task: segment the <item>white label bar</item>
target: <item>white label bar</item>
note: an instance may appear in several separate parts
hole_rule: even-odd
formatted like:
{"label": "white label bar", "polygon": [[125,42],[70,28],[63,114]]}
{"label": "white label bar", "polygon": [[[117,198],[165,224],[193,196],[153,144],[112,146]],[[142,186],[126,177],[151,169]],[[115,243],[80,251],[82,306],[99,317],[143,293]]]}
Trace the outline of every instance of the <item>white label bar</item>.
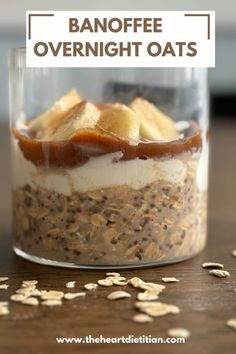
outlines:
{"label": "white label bar", "polygon": [[26,56],[27,67],[215,67],[215,11],[210,11],[26,11]]}

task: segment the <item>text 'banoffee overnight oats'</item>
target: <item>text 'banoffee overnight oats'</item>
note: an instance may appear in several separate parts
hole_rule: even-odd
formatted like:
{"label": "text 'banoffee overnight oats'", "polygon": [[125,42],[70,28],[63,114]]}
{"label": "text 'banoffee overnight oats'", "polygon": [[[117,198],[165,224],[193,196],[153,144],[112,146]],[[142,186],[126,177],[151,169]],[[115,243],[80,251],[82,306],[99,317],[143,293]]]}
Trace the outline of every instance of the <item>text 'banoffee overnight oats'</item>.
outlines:
{"label": "text 'banoffee overnight oats'", "polygon": [[204,247],[206,232],[206,191],[201,182],[202,164],[202,137],[200,129],[195,122],[175,122],[147,100],[138,97],[132,100],[128,106],[120,103],[106,103],[94,104],[81,98],[75,90],[71,90],[54,104],[49,110],[30,122],[24,121],[14,127],[12,131],[13,161],[13,223],[16,251],[28,255],[56,263],[73,266],[111,266],[156,264],[176,261],[190,257],[198,252]]}

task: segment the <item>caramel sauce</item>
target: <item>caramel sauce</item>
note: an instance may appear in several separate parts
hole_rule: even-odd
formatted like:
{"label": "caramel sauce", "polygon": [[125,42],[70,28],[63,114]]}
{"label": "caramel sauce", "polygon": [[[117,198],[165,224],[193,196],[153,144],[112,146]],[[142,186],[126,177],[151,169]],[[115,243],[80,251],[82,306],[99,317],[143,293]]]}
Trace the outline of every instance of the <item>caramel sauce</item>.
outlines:
{"label": "caramel sauce", "polygon": [[41,141],[29,136],[26,131],[13,129],[13,133],[25,158],[33,163],[37,166],[54,167],[73,167],[81,165],[88,161],[92,157],[97,157],[102,155],[121,151],[123,154],[122,160],[131,160],[137,158],[143,159],[159,157],[174,156],[186,152],[192,153],[201,150],[202,144],[201,132],[196,123],[192,123],[188,129],[183,132],[183,138],[169,142],[150,142],[140,141],[137,145],[133,145],[128,141],[102,131],[87,129],[81,130],[75,133],[71,139],[67,141],[57,142],[49,142]]}

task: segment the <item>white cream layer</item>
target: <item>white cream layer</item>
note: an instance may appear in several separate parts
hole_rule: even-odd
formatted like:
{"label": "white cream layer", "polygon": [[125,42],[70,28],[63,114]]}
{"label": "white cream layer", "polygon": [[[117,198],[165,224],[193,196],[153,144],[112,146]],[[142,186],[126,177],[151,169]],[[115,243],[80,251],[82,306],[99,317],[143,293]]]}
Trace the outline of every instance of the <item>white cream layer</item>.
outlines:
{"label": "white cream layer", "polygon": [[58,169],[54,170],[50,169],[47,170],[36,166],[31,162],[25,159],[18,145],[17,140],[14,139],[12,148],[13,178],[13,188],[24,187],[27,183],[32,187],[42,187],[52,191],[66,195],[70,195],[74,191],[86,192],[91,190],[119,185],[127,185],[136,190],[141,188],[153,182],[161,179],[171,183],[182,185],[186,177],[187,171],[187,167],[185,163],[179,159],[174,158],[162,160],[147,159],[147,160],[136,159],[128,161],[113,162],[113,160],[122,157],[122,152],[108,154],[100,157],[92,158],[85,164],[81,166],[69,169]]}

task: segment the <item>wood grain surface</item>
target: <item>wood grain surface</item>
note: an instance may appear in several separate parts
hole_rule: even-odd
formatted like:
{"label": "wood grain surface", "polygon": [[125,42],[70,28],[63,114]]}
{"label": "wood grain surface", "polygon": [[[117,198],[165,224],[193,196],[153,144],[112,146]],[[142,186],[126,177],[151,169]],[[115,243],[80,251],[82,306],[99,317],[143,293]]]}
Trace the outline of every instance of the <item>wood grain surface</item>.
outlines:
{"label": "wood grain surface", "polygon": [[[112,302],[107,300],[106,296],[112,289],[99,287],[95,292],[88,293],[85,298],[80,298],[64,303],[63,306],[53,308],[28,306],[16,303],[10,303],[10,315],[0,317],[0,354],[45,354],[54,352],[58,354],[75,353],[96,353],[100,354],[137,353],[214,354],[232,354],[236,352],[236,331],[226,326],[226,321],[236,315],[236,259],[232,257],[231,251],[236,248],[236,124],[226,120],[214,123],[211,132],[211,156],[209,206],[209,234],[207,247],[201,254],[190,260],[175,265],[139,270],[120,271],[123,276],[130,277],[137,276],[147,281],[160,282],[162,276],[175,276],[181,280],[177,284],[166,284],[167,288],[160,296],[161,301],[179,306],[182,312],[177,315],[170,315],[155,319],[151,324],[137,324],[132,321],[132,316],[136,313],[133,307],[136,291],[128,286],[121,288],[133,294],[131,298]],[[48,289],[65,290],[65,282],[76,279],[77,285],[76,290],[80,291],[85,283],[96,281],[104,276],[105,271],[94,271],[59,269],[42,266],[25,261],[14,255],[11,248],[10,215],[10,158],[7,128],[2,126],[0,130],[0,171],[1,175],[0,192],[0,276],[9,276],[9,290],[0,290],[0,301],[6,300],[19,286],[22,280],[37,279],[41,288]],[[56,337],[84,337],[89,335],[96,336],[112,337],[149,335],[166,338],[168,329],[174,327],[184,327],[192,333],[186,344],[56,344]],[[201,268],[203,261],[213,261],[222,262],[231,274],[231,278],[221,279],[208,275],[208,271]]]}

